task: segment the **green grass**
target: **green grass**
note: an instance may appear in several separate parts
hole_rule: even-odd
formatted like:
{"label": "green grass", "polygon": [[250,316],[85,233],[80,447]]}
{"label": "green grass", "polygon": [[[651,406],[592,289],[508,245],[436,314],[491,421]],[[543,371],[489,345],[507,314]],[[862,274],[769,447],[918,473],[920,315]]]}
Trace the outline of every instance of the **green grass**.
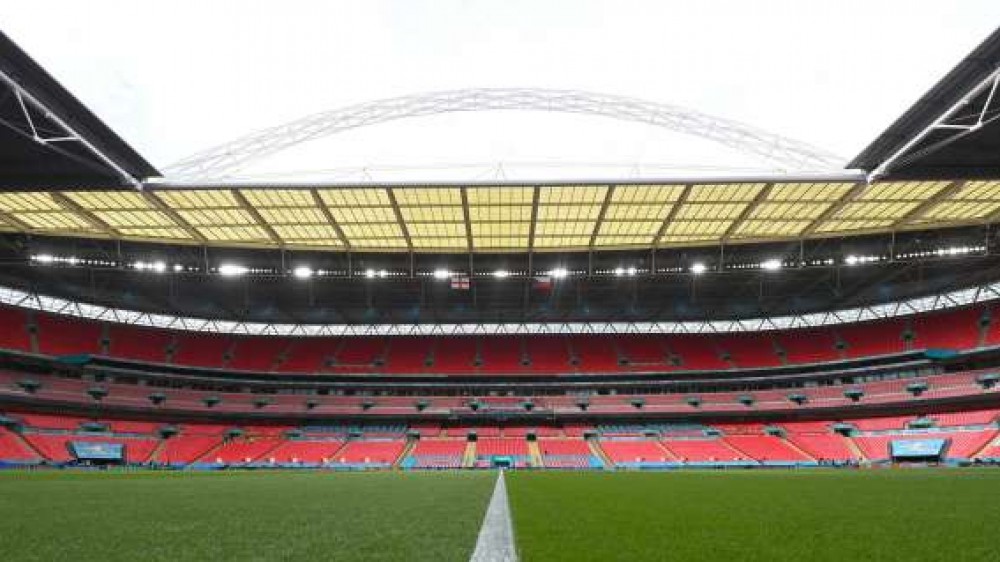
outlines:
{"label": "green grass", "polygon": [[101,560],[208,561],[416,560],[466,561],[471,554],[494,481],[491,473],[365,473],[353,474],[277,472],[267,473],[175,474],[150,472],[126,474],[65,473],[30,474],[0,473],[0,559],[7,561]]}
{"label": "green grass", "polygon": [[975,561],[1000,560],[997,524],[1000,520],[1000,470],[815,471],[795,471],[644,473],[518,473],[509,475],[508,488],[519,551],[524,562],[570,560],[688,561],[719,560],[730,562],[765,561]]}

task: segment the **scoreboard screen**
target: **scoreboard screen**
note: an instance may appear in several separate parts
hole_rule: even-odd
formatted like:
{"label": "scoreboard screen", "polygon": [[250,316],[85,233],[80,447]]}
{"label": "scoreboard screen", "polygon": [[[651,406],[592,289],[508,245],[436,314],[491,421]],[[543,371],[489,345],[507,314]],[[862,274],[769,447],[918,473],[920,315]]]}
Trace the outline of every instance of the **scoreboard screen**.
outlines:
{"label": "scoreboard screen", "polygon": [[944,439],[926,439],[922,440],[895,440],[890,443],[892,458],[920,458],[939,457],[942,455],[946,442]]}
{"label": "scoreboard screen", "polygon": [[95,442],[71,442],[70,447],[71,451],[78,460],[92,460],[121,461],[124,457],[124,445],[117,443]]}

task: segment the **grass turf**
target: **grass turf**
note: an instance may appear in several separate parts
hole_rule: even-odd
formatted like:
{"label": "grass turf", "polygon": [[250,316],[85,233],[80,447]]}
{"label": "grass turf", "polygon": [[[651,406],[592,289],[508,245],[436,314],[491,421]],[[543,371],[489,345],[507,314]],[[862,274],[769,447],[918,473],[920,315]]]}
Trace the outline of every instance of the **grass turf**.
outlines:
{"label": "grass turf", "polygon": [[867,560],[890,561],[971,561],[1000,560],[1000,544],[996,540],[996,522],[1000,520],[1000,471],[985,470],[783,471],[650,473],[510,473],[507,485],[522,562],[570,560],[689,561],[701,560],[746,561],[816,561]]}
{"label": "grass turf", "polygon": [[226,473],[145,473],[119,474],[79,473],[0,473],[0,557],[6,561],[99,560],[212,561],[411,560],[467,561],[471,554],[495,477],[486,473],[369,473],[347,474],[291,472]]}

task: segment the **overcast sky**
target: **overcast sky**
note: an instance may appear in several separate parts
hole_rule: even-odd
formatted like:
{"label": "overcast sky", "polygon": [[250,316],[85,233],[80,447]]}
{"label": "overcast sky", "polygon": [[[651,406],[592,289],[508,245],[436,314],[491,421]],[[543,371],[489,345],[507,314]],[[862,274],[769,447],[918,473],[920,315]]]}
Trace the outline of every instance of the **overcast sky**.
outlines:
{"label": "overcast sky", "polygon": [[[316,112],[387,97],[445,89],[484,87],[568,88],[624,95],[683,106],[740,121],[822,147],[847,159],[858,152],[1000,23],[1000,2],[993,0],[682,1],[398,0],[348,2],[177,0],[166,2],[43,0],[0,4],[2,29],[146,157],[161,168],[201,149]],[[550,114],[493,112],[413,119],[347,132],[267,158],[240,173],[251,176],[354,179],[366,165],[374,179],[485,178],[496,173],[493,164],[506,161],[503,176],[670,175],[767,167],[764,162],[691,136],[602,118]],[[438,169],[440,165],[474,164],[459,171]]]}

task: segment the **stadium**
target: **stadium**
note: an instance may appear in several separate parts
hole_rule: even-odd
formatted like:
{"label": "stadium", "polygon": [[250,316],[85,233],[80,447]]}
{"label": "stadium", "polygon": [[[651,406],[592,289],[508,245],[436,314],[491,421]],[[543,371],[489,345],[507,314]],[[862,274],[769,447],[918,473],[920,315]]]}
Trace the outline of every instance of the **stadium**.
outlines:
{"label": "stadium", "polygon": [[[16,43],[0,34],[0,504],[6,514],[2,548],[6,560],[664,560],[995,560],[1000,469],[1000,29],[986,38],[849,162],[806,143],[721,117],[638,98],[565,89],[523,88],[449,89],[369,101],[299,118],[203,150],[162,169],[153,166]],[[255,179],[244,173],[255,162],[316,138],[383,123],[445,114],[538,111],[594,116],[667,129],[768,161],[782,172],[670,177],[359,181]]]}

